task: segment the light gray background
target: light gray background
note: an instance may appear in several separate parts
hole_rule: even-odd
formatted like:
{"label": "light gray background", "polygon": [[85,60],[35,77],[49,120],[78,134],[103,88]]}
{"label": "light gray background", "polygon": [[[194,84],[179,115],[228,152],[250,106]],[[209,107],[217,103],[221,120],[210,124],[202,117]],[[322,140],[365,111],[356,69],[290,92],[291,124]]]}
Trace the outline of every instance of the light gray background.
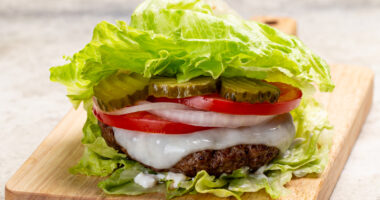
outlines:
{"label": "light gray background", "polygon": [[[72,106],[65,97],[66,92],[62,86],[49,81],[49,66],[63,64],[62,55],[71,55],[83,47],[91,38],[93,27],[102,20],[113,21],[117,19],[128,20],[131,13],[139,1],[133,0],[58,0],[53,1],[43,0],[0,0],[0,185],[0,199],[4,199],[4,187],[5,183],[56,125]],[[299,30],[299,36],[310,48],[323,57],[330,63],[344,63],[354,65],[368,66],[375,71],[376,76],[380,76],[380,0],[280,0],[274,1],[238,0],[227,1],[246,18],[256,15],[290,16],[298,20]],[[331,198],[335,200],[380,199],[380,161],[378,157],[380,150],[380,114],[379,77],[375,79],[375,96],[373,106],[365,125],[341,176]],[[347,87],[356,87],[348,83]]]}

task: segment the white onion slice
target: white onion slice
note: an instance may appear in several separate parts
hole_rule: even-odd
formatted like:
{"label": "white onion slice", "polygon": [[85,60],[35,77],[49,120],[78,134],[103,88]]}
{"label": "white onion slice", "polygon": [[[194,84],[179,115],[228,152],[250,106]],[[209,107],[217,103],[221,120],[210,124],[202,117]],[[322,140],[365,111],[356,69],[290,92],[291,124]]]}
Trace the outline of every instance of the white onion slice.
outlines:
{"label": "white onion slice", "polygon": [[234,128],[246,126],[253,126],[267,121],[273,118],[276,115],[236,115],[213,112],[208,111],[196,110],[192,108],[185,105],[179,103],[163,102],[152,103],[147,101],[139,101],[136,106],[131,106],[127,107],[114,111],[109,112],[101,111],[99,107],[96,105],[96,101],[94,101],[94,105],[95,109],[109,115],[122,115],[137,112],[143,111],[147,111],[153,114],[161,117],[170,121],[183,123],[196,126],[209,127],[217,127]]}
{"label": "white onion slice", "polygon": [[162,110],[167,110],[180,109],[182,110],[191,109],[191,108],[185,105],[177,103],[165,102],[152,103],[147,101],[140,101],[137,103],[138,105],[121,108],[121,109],[109,112],[101,111],[104,113],[110,115],[122,115],[136,112],[145,111],[155,111],[159,110],[159,112],[162,112]]}
{"label": "white onion slice", "polygon": [[150,110],[149,112],[156,115],[161,117],[170,121],[183,123],[196,126],[209,127],[219,127],[234,128],[246,126],[253,126],[267,121],[273,118],[276,115],[236,115],[220,113],[207,111],[195,110],[184,110],[174,109],[172,110]]}

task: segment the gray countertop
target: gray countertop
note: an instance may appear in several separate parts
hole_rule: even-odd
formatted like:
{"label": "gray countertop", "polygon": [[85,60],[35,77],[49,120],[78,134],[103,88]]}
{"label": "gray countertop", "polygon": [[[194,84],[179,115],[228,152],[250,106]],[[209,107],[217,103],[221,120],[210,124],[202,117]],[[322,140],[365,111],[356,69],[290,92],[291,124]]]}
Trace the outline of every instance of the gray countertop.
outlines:
{"label": "gray countertop", "polygon": [[[102,20],[113,22],[117,19],[128,20],[131,13],[139,1],[135,0],[65,0],[59,1],[37,0],[32,1],[24,0],[1,0],[0,5],[0,148],[0,199],[4,199],[4,186],[6,182],[17,169],[56,125],[71,107],[70,103],[65,97],[66,92],[62,86],[49,81],[49,66],[64,64],[63,55],[71,55],[83,47],[91,38],[92,30],[95,25]],[[341,63],[353,65],[367,66],[373,69],[378,77],[380,73],[380,0],[288,0],[266,1],[230,0],[228,2],[245,17],[260,15],[291,16],[297,20],[299,29],[299,37],[312,49],[330,63]],[[380,161],[377,157],[380,150],[380,96],[378,88],[380,79],[376,77],[375,82],[375,94],[373,107],[334,191],[331,198],[335,200],[380,199]]]}

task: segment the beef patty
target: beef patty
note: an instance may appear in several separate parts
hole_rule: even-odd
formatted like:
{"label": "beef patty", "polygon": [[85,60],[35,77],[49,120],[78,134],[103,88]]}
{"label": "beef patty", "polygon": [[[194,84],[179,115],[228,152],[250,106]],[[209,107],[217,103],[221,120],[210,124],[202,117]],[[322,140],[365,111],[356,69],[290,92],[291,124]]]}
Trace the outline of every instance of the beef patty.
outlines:
{"label": "beef patty", "polygon": [[[167,169],[156,169],[150,166],[144,165],[158,172],[170,171],[178,173],[182,173],[190,177],[194,177],[198,171],[204,170],[213,175],[218,176],[224,173],[231,173],[235,170],[245,166],[249,167],[251,171],[255,171],[262,166],[269,162],[279,154],[279,150],[278,148],[260,144],[242,144],[219,150],[204,150],[192,153],[183,158],[171,168]],[[99,121],[98,123],[101,129],[103,137],[109,146],[124,153],[128,156],[127,150],[118,144],[115,139],[113,129],[109,126]],[[134,158],[129,157],[130,159]]]}

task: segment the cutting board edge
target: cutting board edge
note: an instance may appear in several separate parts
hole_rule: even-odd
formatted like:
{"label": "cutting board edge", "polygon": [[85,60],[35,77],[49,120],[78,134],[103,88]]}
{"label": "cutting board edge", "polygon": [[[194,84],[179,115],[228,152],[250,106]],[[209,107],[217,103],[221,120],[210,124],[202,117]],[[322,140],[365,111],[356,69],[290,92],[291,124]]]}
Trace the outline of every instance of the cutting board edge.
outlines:
{"label": "cutting board edge", "polygon": [[[74,200],[78,200],[78,197],[74,196],[53,195],[49,194],[43,194],[39,193],[27,192],[12,190],[8,188],[7,184],[6,183],[5,190],[5,200],[22,200],[26,199],[31,200],[48,200],[55,199]],[[86,200],[103,199],[103,197],[96,198],[90,197],[81,196],[80,199],[81,200]]]}
{"label": "cutting board edge", "polygon": [[[332,180],[322,179],[320,191],[315,199],[319,200],[330,199],[332,193],[335,188],[349,157],[365,123],[367,119],[373,104],[374,92],[374,81],[375,73],[370,67],[360,66],[351,65],[347,67],[355,68],[363,70],[363,69],[368,71],[367,73],[371,75],[370,80],[369,86],[365,96],[369,96],[368,100],[362,102],[359,113],[354,120],[360,119],[360,123],[356,123],[352,125],[351,130],[349,135],[353,135],[349,145],[345,145],[338,153],[336,157],[331,166],[334,167],[338,167],[338,173],[329,172],[330,177],[332,173],[333,177],[334,176]],[[328,184],[324,183],[326,180],[332,182],[334,186],[330,186]],[[337,161],[340,157],[342,161]],[[334,65],[340,65],[338,64],[331,64]]]}

